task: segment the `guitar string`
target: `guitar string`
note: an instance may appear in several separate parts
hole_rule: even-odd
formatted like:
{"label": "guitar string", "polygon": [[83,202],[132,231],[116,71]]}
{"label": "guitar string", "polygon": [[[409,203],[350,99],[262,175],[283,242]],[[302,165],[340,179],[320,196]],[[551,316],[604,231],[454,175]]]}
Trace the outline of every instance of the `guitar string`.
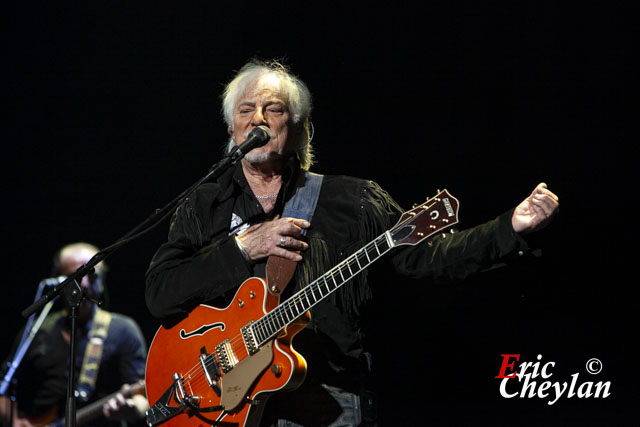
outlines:
{"label": "guitar string", "polygon": [[[274,309],[274,310],[267,315],[270,316],[277,311],[284,311],[286,315],[285,308],[294,309],[298,311],[293,320],[303,314],[298,308],[297,304],[300,303],[304,305],[304,297],[310,303],[309,296],[315,301],[311,306],[319,301],[314,292],[316,287],[321,296],[320,300],[327,296],[322,294],[321,286],[323,282],[329,294],[331,293],[361,272],[370,264],[388,252],[393,246],[387,244],[387,248],[380,251],[378,244],[386,243],[386,235],[384,234],[375,239],[334,267],[315,281],[294,295],[284,303]],[[433,206],[428,204],[434,200],[432,198],[419,207],[425,211]],[[396,225],[394,229],[406,224],[415,216],[408,216],[405,220]],[[264,332],[265,327],[264,322],[256,323],[256,327],[261,328],[260,332]],[[270,338],[283,328],[277,327],[272,333],[266,337]],[[373,261],[369,255],[371,249],[374,249],[377,254],[373,253]],[[339,285],[336,281],[337,272],[342,280]],[[333,282],[334,289],[330,289],[328,278]],[[287,316],[287,322],[292,322]]]}
{"label": "guitar string", "polygon": [[[205,368],[209,368],[215,365],[219,368],[215,370],[221,370],[220,366],[220,362],[218,360],[218,356],[214,353],[212,353],[213,358],[207,358],[204,363],[205,367],[202,366],[202,363],[196,364],[179,379],[179,380],[183,386],[188,385],[192,390],[199,389],[199,387],[206,379],[206,383],[205,387],[209,386],[207,377],[205,373]],[[233,340],[238,342],[238,335]]]}
{"label": "guitar string", "polygon": [[[303,296],[309,304],[309,295],[314,299],[313,305],[319,301],[313,291],[317,288],[321,296],[320,301],[325,297],[320,288],[323,282],[327,290],[327,295],[343,285],[365,269],[373,262],[390,250],[392,246],[388,245],[387,249],[381,252],[376,243],[378,241],[384,242],[386,236],[382,235],[372,241],[321,276],[321,277],[295,294],[289,299],[278,306],[255,324],[260,327],[262,333],[270,333],[265,324],[267,317],[271,318],[280,315],[280,321],[284,320],[285,326],[294,321],[306,311],[293,315],[293,321],[286,317],[286,309],[300,311],[296,304],[300,303],[304,306]],[[204,368],[196,363],[180,380],[184,386],[185,378],[190,378],[187,382],[192,389],[200,384],[205,378]],[[249,356],[242,336],[238,335],[229,341],[231,348],[234,352],[235,358],[241,360]],[[213,364],[221,365],[216,354],[213,358],[205,360],[204,365],[209,368]],[[276,329],[265,338],[265,342],[284,328],[276,324]],[[374,247],[378,255],[371,260],[368,250]],[[334,289],[329,290],[328,276],[333,281]],[[343,281],[338,285],[335,279],[337,272]],[[350,268],[354,261],[357,266],[356,273]],[[349,272],[346,279],[342,269],[346,267]],[[360,263],[359,259],[366,259],[365,268]],[[397,225],[404,225],[411,217]],[[425,210],[433,206],[425,207]],[[429,200],[422,205],[428,204]]]}
{"label": "guitar string", "polygon": [[[369,264],[376,260],[390,249],[389,247],[381,252],[376,242],[382,243],[386,240],[386,236],[380,236],[352,255],[307,286],[280,305],[254,324],[256,328],[260,327],[263,334],[268,326],[264,323],[276,316],[281,318],[274,320],[286,325],[296,319],[304,313],[306,309],[301,311],[298,306],[298,302],[304,305],[304,299],[310,304],[310,295],[314,302],[311,306],[319,301],[315,293],[316,289],[321,295],[320,300],[330,293],[334,291],[366,268]],[[196,365],[182,378],[183,383],[188,377],[188,384],[192,389],[197,387],[205,379],[203,366]],[[243,337],[239,335],[230,340],[231,347],[234,352],[235,358],[241,360],[248,356]],[[274,331],[266,330],[267,340],[284,328],[277,323]],[[205,361],[205,366],[210,368],[212,364],[220,364],[216,357]],[[374,248],[377,253],[373,255],[373,260],[368,256],[369,250]],[[337,273],[340,274],[341,284],[336,281]],[[327,293],[323,295],[321,288],[324,284]],[[287,315],[287,308],[292,314],[293,320]],[[332,286],[327,278],[334,282]],[[363,260],[364,268],[359,260]],[[356,272],[352,273],[355,268]]]}
{"label": "guitar string", "polygon": [[[317,288],[322,300],[326,295],[322,295],[321,287],[323,283],[328,295],[364,270],[359,260],[367,260],[365,267],[386,253],[391,248],[389,247],[381,252],[376,241],[381,243],[386,240],[386,236],[380,236],[360,250],[350,256],[312,283],[295,294],[289,299],[277,307],[261,320],[258,326],[264,326],[264,319],[268,317],[272,318],[278,315],[285,324],[292,322],[305,312],[299,310],[297,303],[305,304],[303,298],[310,302],[309,295],[314,299],[314,303],[319,302],[313,291]],[[205,378],[204,367],[196,365],[182,378],[183,384],[188,377],[188,385],[193,389],[199,386]],[[242,336],[238,335],[229,341],[231,348],[234,352],[235,358],[242,360],[248,355]],[[205,360],[204,365],[208,367],[215,363],[220,364],[215,355],[213,359]],[[373,248],[377,252],[372,262],[368,250]],[[276,324],[275,330],[269,337],[273,336],[283,328]],[[293,320],[286,316],[288,310],[292,312]],[[328,278],[333,282],[334,289],[330,289]],[[337,284],[336,277],[338,273],[342,283]],[[352,267],[356,270],[355,274],[350,266],[355,263]],[[350,272],[346,275],[345,268]],[[294,308],[298,313],[293,312]]]}
{"label": "guitar string", "polygon": [[[186,382],[192,389],[198,387],[206,378],[202,364],[193,366],[181,379],[183,384]],[[249,355],[246,348],[243,337],[237,334],[237,336],[229,340],[230,345],[236,359],[242,360]],[[301,301],[301,295],[299,295],[295,299],[289,300],[269,313],[272,317],[279,314],[282,320],[286,319],[288,322],[289,316],[285,317],[285,315],[283,307],[291,309],[297,302],[295,301]],[[204,363],[205,367],[210,367],[215,364],[220,365],[217,355],[214,354],[214,358],[207,359]],[[276,333],[283,328],[280,328],[274,332]]]}
{"label": "guitar string", "polygon": [[[282,330],[282,323],[287,324],[298,318],[306,312],[305,301],[310,304],[310,295],[316,304],[318,300],[314,293],[316,287],[322,298],[341,286],[364,269],[357,260],[359,256],[364,262],[364,255],[359,251],[346,259],[341,263],[330,270],[321,277],[308,286],[304,288],[268,314],[268,318],[279,317],[275,319],[275,329],[268,338]],[[185,380],[192,389],[197,389],[206,378],[203,367],[196,365],[182,378],[183,384]],[[230,340],[231,347],[234,352],[235,358],[241,360],[249,355],[244,344],[244,340],[241,336],[237,336]],[[211,359],[207,359],[204,363],[205,367],[211,367],[214,363],[220,364],[217,356]],[[265,318],[253,325],[257,327],[264,326]],[[355,274],[349,265],[355,262],[359,265],[357,269],[353,266],[356,271]],[[326,277],[330,277],[333,282],[334,289],[332,291]],[[339,285],[334,277],[340,272],[341,283]],[[323,295],[320,287],[324,284],[327,294]],[[346,266],[350,273],[343,272]],[[302,304],[303,310],[300,310],[298,304]],[[366,245],[364,249],[374,245]],[[375,251],[379,252],[377,246]]]}
{"label": "guitar string", "polygon": [[[309,296],[310,294],[316,303],[317,299],[313,292],[312,285],[321,286],[321,281],[319,280],[306,287],[269,313],[269,318],[280,317],[280,319],[274,319],[277,323],[273,335],[283,329],[279,323],[286,323],[291,322],[290,318],[296,319],[307,310],[300,312],[298,305],[300,303],[304,304],[304,298],[309,302]],[[185,374],[181,380],[183,384],[187,383],[191,389],[198,389],[206,378],[202,364],[196,365]],[[239,335],[230,340],[230,345],[234,353],[236,359],[244,359],[248,354],[242,337]],[[336,289],[343,284],[338,285],[333,277],[336,273],[341,265],[349,262],[353,262],[356,256],[352,256],[336,267],[325,274],[325,276],[332,276]],[[213,358],[207,359],[204,363],[205,367],[210,367],[215,364],[221,365],[215,354]],[[325,278],[324,284],[329,293],[329,285]],[[344,282],[348,281],[355,274],[350,274]],[[258,324],[264,327],[264,321]],[[288,315],[287,310],[292,314]],[[344,274],[340,275],[344,278]]]}
{"label": "guitar string", "polygon": [[[368,261],[365,265],[372,262],[369,257],[367,248],[373,245],[370,243],[338,265],[330,270],[320,278],[325,285],[329,294],[341,286],[363,270],[358,258],[359,256],[364,260],[365,255]],[[296,294],[285,303],[277,307],[270,314],[272,318],[278,313],[283,320],[283,315],[287,314],[285,308],[290,310],[294,309],[299,312],[294,317],[293,321],[302,314],[296,304],[302,303],[304,308],[303,296],[310,304],[309,295],[314,299],[314,304],[318,302],[317,298],[313,292],[314,288],[318,288],[321,298],[325,298],[320,288],[322,282],[319,279]],[[204,369],[202,365],[209,366],[215,363],[220,364],[216,354],[213,359],[206,360],[200,367],[196,365],[187,372],[187,374],[180,380],[184,383],[186,378],[188,378],[187,384],[193,389],[204,376]],[[248,354],[244,345],[244,339],[240,336],[236,336],[230,342],[231,349],[234,351],[235,358],[244,359]],[[376,238],[372,243],[379,255],[374,260],[386,253],[389,248],[381,253],[375,242],[381,238]],[[329,285],[326,277],[330,277],[336,287],[332,290],[329,289]],[[355,275],[349,264],[355,262],[358,266]],[[343,283],[337,284],[335,278],[336,273],[339,273]],[[345,266],[350,271],[345,280],[343,270]],[[277,326],[276,329],[269,338],[283,328]],[[287,316],[285,324],[292,321]],[[265,326],[263,321],[258,326]],[[264,329],[260,332],[264,333]]]}

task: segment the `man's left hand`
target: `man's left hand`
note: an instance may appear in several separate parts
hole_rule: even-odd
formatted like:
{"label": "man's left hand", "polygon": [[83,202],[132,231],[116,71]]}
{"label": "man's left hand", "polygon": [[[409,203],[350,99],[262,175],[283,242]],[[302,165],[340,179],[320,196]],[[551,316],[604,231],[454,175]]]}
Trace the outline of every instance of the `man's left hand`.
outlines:
{"label": "man's left hand", "polygon": [[559,197],[550,191],[545,183],[539,183],[530,195],[515,208],[512,218],[512,224],[514,231],[524,234],[538,230],[542,228],[548,224],[554,214],[558,211],[559,205]]}
{"label": "man's left hand", "polygon": [[103,414],[107,419],[120,421],[133,422],[142,418],[148,408],[148,404],[145,397],[141,395],[135,395],[130,398],[125,398],[122,393],[117,393],[115,397],[109,400],[103,407]]}

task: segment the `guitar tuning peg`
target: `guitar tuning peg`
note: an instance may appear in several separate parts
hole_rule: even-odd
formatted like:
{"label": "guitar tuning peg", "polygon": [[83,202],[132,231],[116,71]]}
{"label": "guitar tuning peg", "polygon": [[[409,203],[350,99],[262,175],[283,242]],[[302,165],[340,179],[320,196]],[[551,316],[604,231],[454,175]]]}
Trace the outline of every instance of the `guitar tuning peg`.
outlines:
{"label": "guitar tuning peg", "polygon": [[413,203],[412,208],[415,208],[419,206],[417,203]]}

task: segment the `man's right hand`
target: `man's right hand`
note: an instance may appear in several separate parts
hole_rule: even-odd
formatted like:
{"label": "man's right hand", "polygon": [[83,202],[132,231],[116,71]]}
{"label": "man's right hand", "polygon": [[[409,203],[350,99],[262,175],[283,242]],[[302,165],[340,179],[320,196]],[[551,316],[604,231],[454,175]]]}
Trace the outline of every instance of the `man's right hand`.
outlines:
{"label": "man's right hand", "polygon": [[296,262],[302,259],[300,252],[308,249],[308,244],[302,240],[301,230],[309,228],[310,224],[308,221],[300,219],[287,217],[288,218],[281,218],[277,217],[273,220],[254,225],[237,237],[237,242],[244,250],[250,261],[254,262],[272,255],[279,256]]}

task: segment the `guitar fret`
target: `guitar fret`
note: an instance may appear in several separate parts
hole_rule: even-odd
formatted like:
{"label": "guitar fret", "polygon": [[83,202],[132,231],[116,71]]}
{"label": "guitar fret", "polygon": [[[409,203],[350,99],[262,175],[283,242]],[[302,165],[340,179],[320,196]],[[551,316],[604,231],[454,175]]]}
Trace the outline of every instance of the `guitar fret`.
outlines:
{"label": "guitar fret", "polygon": [[362,267],[362,269],[369,265],[370,265],[371,261],[368,256],[366,252],[366,250],[362,250],[360,254],[358,256],[359,259],[361,259],[361,265],[364,265],[364,267]]}
{"label": "guitar fret", "polygon": [[[322,299],[323,296],[321,290],[319,286],[319,284],[312,284],[310,285],[311,289],[311,292],[316,302]],[[319,293],[320,297],[317,297],[315,293],[316,291]]]}
{"label": "guitar fret", "polygon": [[[286,324],[292,320],[288,316],[290,313],[290,311],[283,308],[282,319],[286,320],[282,323]],[[290,303],[286,306],[282,306],[288,308],[289,308]]]}
{"label": "guitar fret", "polygon": [[340,268],[341,273],[344,282],[348,281],[353,276],[347,263],[346,265]]}
{"label": "guitar fret", "polygon": [[386,234],[384,234],[375,240],[376,246],[377,251],[378,251],[380,256],[384,255],[392,246],[390,245]]}
{"label": "guitar fret", "polygon": [[264,326],[263,322],[258,322],[256,323],[257,327],[254,332],[256,335],[256,341],[260,343],[265,341],[266,339],[265,333]]}
{"label": "guitar fret", "polygon": [[272,335],[277,333],[281,328],[284,323],[285,323],[283,317],[282,308],[278,309],[280,310],[275,311],[272,326]]}
{"label": "guitar fret", "polygon": [[260,342],[261,343],[267,342],[271,335],[271,334],[265,329]]}
{"label": "guitar fret", "polygon": [[378,258],[377,250],[377,247],[373,244],[375,242],[372,242],[372,244],[365,249],[370,264]]}
{"label": "guitar fret", "polygon": [[276,318],[277,322],[275,325],[276,326],[273,332],[273,334],[275,334],[284,327],[287,323],[286,315],[286,311],[283,306],[278,310]]}
{"label": "guitar fret", "polygon": [[347,262],[346,264],[347,268],[349,271],[350,277],[353,277],[354,275],[353,270],[352,272],[351,267],[349,263],[349,261],[347,258]]}
{"label": "guitar fret", "polygon": [[339,286],[339,285],[335,278],[335,273],[331,273],[331,278],[335,287],[332,289],[330,290],[332,291],[338,288]]}
{"label": "guitar fret", "polygon": [[360,263],[358,258],[359,256],[360,251],[359,251],[355,254],[354,258],[358,266],[358,270],[362,270],[362,267]]}
{"label": "guitar fret", "polygon": [[290,308],[290,302],[289,304],[283,305],[281,310],[280,311],[280,322],[278,330],[282,329],[285,325],[289,323],[293,318]]}
{"label": "guitar fret", "polygon": [[261,328],[262,332],[261,334],[261,338],[260,342],[265,342],[268,338],[270,335],[270,334],[266,327],[266,324],[263,323]]}
{"label": "guitar fret", "polygon": [[330,292],[326,278],[327,277],[323,277],[321,282],[318,283],[318,291],[320,292],[321,298],[321,299],[325,298],[328,293]]}
{"label": "guitar fret", "polygon": [[353,274],[354,276],[358,274],[362,269],[362,268],[356,256],[355,255],[352,259],[352,260],[350,263],[353,268],[352,272],[353,271],[355,271]]}
{"label": "guitar fret", "polygon": [[310,308],[312,304],[309,298],[309,291],[308,293],[309,288],[307,286],[303,291],[305,297],[308,305]]}
{"label": "guitar fret", "polygon": [[367,259],[368,263],[371,263],[372,262],[370,256],[369,258],[368,249],[366,246],[365,248],[363,248],[364,253]]}
{"label": "guitar fret", "polygon": [[323,279],[323,282],[326,289],[327,294],[331,293],[333,289],[331,289],[329,282],[327,279],[327,278],[332,279],[332,273],[330,272],[328,272]]}
{"label": "guitar fret", "polygon": [[277,326],[275,323],[277,320],[276,316],[277,312],[278,311],[274,310],[274,314],[270,316],[270,321],[268,325],[270,334],[271,335],[275,334],[277,330]]}
{"label": "guitar fret", "polygon": [[265,341],[267,337],[267,334],[264,328],[264,323],[262,318],[261,320],[255,323],[259,324],[259,325],[257,329],[258,332],[256,336],[256,340],[258,344],[259,345]]}
{"label": "guitar fret", "polygon": [[290,309],[290,313],[293,315],[293,319],[297,318],[298,316],[301,312],[298,306],[295,296],[293,296],[289,304]]}
{"label": "guitar fret", "polygon": [[253,333],[254,339],[255,337],[256,342],[261,342],[262,340],[262,336],[261,323],[262,322],[258,321],[251,326]]}
{"label": "guitar fret", "polygon": [[286,320],[284,319],[285,313],[285,307],[281,305],[272,312],[276,323],[274,323],[275,328],[274,329],[273,333],[275,334],[279,329],[279,328],[282,324],[286,324]]}
{"label": "guitar fret", "polygon": [[306,311],[304,304],[301,299],[300,297],[294,297],[295,299],[295,305],[297,312],[298,317],[301,314]]}

